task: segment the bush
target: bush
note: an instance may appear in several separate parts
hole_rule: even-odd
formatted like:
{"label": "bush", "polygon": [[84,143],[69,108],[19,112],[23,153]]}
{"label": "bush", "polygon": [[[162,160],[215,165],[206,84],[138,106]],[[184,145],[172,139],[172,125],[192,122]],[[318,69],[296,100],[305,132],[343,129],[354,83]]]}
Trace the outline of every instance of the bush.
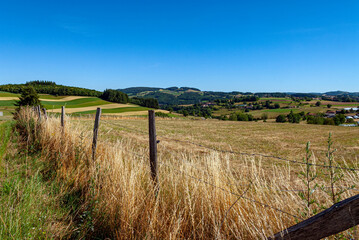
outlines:
{"label": "bush", "polygon": [[333,119],[335,123],[335,125],[339,125],[345,123],[346,119],[344,115],[342,114],[337,114]]}
{"label": "bush", "polygon": [[301,119],[301,115],[299,114],[294,114],[292,110],[287,116],[288,122],[293,123],[299,123]]}
{"label": "bush", "polygon": [[286,116],[282,114],[280,116],[279,114],[276,118],[276,122],[278,122],[282,123],[286,122]]}
{"label": "bush", "polygon": [[324,123],[324,119],[326,118],[319,116],[308,116],[307,119],[307,123],[310,124],[316,124],[323,125]]}
{"label": "bush", "polygon": [[171,118],[171,116],[167,113],[159,112],[155,112],[155,116],[158,117],[167,118]]}
{"label": "bush", "polygon": [[335,125],[334,119],[332,118],[325,118],[324,121],[324,125]]}

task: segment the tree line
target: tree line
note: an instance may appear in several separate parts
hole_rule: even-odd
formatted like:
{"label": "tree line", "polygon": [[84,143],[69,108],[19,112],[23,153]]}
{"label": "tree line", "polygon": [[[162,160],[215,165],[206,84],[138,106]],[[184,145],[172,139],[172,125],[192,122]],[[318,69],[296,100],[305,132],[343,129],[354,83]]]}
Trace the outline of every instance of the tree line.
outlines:
{"label": "tree line", "polygon": [[281,114],[276,117],[276,122],[282,123],[286,122],[293,123],[300,123],[300,121],[305,120],[306,120],[308,124],[329,125],[339,125],[344,123],[347,122],[349,123],[353,121],[352,119],[348,120],[346,120],[345,115],[340,113],[331,118],[326,117],[321,113],[316,114],[315,116],[311,115],[307,115],[306,116],[304,112],[297,113],[293,113],[293,111],[292,111],[287,115]]}
{"label": "tree line", "polygon": [[56,96],[64,96],[68,95],[79,96],[91,96],[98,97],[102,94],[100,91],[92,90],[84,88],[66,86],[62,85],[58,85],[54,82],[48,81],[43,81],[38,80],[34,81],[31,81],[24,84],[12,84],[0,85],[0,91],[10,92],[12,93],[16,93],[18,94],[22,92],[22,89],[31,86],[37,93],[44,94],[48,94]]}

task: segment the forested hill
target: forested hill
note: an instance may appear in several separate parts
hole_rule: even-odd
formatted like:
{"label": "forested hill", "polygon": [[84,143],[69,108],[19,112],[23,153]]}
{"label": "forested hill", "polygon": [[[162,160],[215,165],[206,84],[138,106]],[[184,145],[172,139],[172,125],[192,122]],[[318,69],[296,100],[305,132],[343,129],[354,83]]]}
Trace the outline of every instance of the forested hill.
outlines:
{"label": "forested hill", "polygon": [[22,88],[26,87],[27,86],[31,86],[35,89],[37,93],[43,94],[47,94],[63,96],[69,95],[78,96],[92,96],[97,97],[101,96],[102,92],[94,90],[83,88],[66,86],[62,85],[59,85],[54,82],[48,81],[29,81],[31,82],[27,82],[24,84],[12,84],[0,85],[0,91],[15,93],[21,93]]}
{"label": "forested hill", "polygon": [[118,89],[118,90],[127,94],[131,97],[156,98],[160,105],[179,105],[194,104],[204,102],[210,102],[219,99],[230,99],[235,97],[244,96],[269,97],[296,97],[300,98],[307,97],[312,98],[316,97],[327,98],[332,100],[345,101],[349,102],[358,100],[359,92],[353,92],[335,91],[323,93],[308,93],[286,92],[260,92],[256,93],[235,91],[229,92],[203,91],[197,88],[185,87],[156,88],[156,87],[130,87],[132,88]]}
{"label": "forested hill", "polygon": [[193,104],[210,101],[214,101],[216,99],[226,99],[231,98],[242,95],[251,94],[253,93],[229,92],[221,92],[205,91],[201,91],[200,89],[188,87],[176,87],[162,88],[140,87],[130,87],[132,88],[121,89],[117,89],[127,94],[131,97],[135,97],[154,98],[158,100],[159,104],[177,105],[178,104]]}

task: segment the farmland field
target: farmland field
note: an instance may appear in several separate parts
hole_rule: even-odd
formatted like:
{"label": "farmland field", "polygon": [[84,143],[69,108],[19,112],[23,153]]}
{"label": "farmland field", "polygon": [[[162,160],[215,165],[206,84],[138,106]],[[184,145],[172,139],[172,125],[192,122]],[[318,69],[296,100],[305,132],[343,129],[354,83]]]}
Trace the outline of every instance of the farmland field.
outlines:
{"label": "farmland field", "polygon": [[[59,119],[53,116],[35,126],[34,134],[38,134],[36,143],[41,146],[41,161],[50,166],[66,191],[78,193],[83,201],[78,208],[86,214],[90,211],[91,215],[88,224],[71,225],[66,228],[70,235],[72,230],[98,238],[105,235],[117,239],[144,237],[150,231],[154,239],[183,238],[188,239],[229,238],[254,239],[265,238],[314,214],[319,209],[314,205],[306,210],[304,200],[299,196],[307,188],[299,174],[306,166],[285,160],[304,162],[306,142],[310,141],[310,151],[314,154],[309,160],[319,165],[310,169],[319,175],[311,185],[317,184],[323,188],[314,190],[310,197],[326,208],[332,205],[331,197],[325,191],[330,184],[328,177],[328,169],[319,167],[328,163],[326,156],[328,136],[332,132],[335,166],[343,168],[358,168],[359,138],[359,128],[350,128],[327,126],[254,122],[237,122],[212,120],[156,119],[158,146],[158,192],[153,188],[148,157],[148,119],[144,118],[105,116],[101,117],[95,164],[91,164],[91,143],[94,119],[86,115],[67,115],[65,119],[65,129],[61,131]],[[358,171],[343,169],[335,174],[343,174],[334,185],[339,189],[349,189],[339,196],[345,199],[358,193],[356,185],[359,179]],[[24,112],[20,115],[21,121],[28,121],[37,115]],[[343,233],[346,239],[353,235],[353,229]],[[67,225],[66,221],[57,224]],[[36,132],[36,126],[42,129]],[[265,156],[277,156],[279,159]],[[84,192],[80,189],[91,189]]]}
{"label": "farmland field", "polygon": [[[44,108],[45,108],[51,113],[57,113],[61,112],[61,107],[65,105],[66,113],[85,114],[91,114],[95,113],[97,107],[101,107],[104,114],[123,115],[129,116],[134,115],[147,115],[148,108],[132,104],[121,104],[109,102],[96,97],[76,96],[56,96],[45,94],[39,94],[40,100]],[[15,104],[20,94],[16,94],[4,92],[0,92],[0,111],[2,111],[4,115],[1,119],[9,119],[11,116],[11,112],[15,111]]]}
{"label": "farmland field", "polygon": [[[289,98],[261,98],[257,101],[263,103],[269,101],[273,104],[279,104],[280,108],[272,109],[249,110],[247,113],[252,115],[256,118],[260,118],[263,114],[267,115],[269,119],[275,119],[278,115],[283,114],[288,115],[292,110],[294,114],[295,113],[303,112],[306,113],[324,113],[328,111],[334,111],[345,108],[351,108],[359,106],[359,102],[344,102],[328,101],[324,100],[320,101],[321,105],[319,106],[314,105],[319,101],[316,100],[296,102]],[[213,113],[214,116],[227,115],[227,116],[232,113],[240,111],[244,111],[244,109],[229,109],[222,107],[218,107]],[[237,107],[244,104],[244,102],[234,103]],[[328,109],[328,104],[332,105]]]}

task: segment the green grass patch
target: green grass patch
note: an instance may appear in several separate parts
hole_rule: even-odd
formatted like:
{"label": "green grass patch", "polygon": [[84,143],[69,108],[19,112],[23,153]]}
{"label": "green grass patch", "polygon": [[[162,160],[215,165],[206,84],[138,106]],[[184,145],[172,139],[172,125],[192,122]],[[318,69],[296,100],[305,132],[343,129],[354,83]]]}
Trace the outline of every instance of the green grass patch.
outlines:
{"label": "green grass patch", "polygon": [[69,97],[67,96],[58,96],[46,94],[39,94],[39,98],[43,99],[47,99],[58,100],[62,99],[66,97]]}
{"label": "green grass patch", "polygon": [[[99,98],[93,97],[89,98],[84,98],[67,101],[41,101],[42,105],[47,109],[58,109],[62,107],[62,106],[66,106],[66,108],[77,108],[93,106],[97,106],[102,105],[111,104],[111,102],[105,101]],[[0,107],[14,107],[16,102],[16,100],[4,100],[0,101]]]}
{"label": "green grass patch", "polygon": [[61,106],[66,106],[66,108],[80,108],[85,107],[102,105],[111,104],[111,102],[105,101],[99,98],[93,97],[95,98],[84,98],[67,101],[41,101],[45,108],[50,109],[57,109],[63,107]]}
{"label": "green grass patch", "polygon": [[[124,107],[122,108],[104,109],[102,109],[102,113],[121,113],[128,112],[139,111],[143,111],[150,110],[150,108],[142,107]],[[96,113],[96,110],[92,110],[90,111],[78,112],[75,114],[92,114]]]}
{"label": "green grass patch", "polygon": [[21,94],[17,94],[6,92],[0,91],[0,97],[19,97],[20,95]]}
{"label": "green grass patch", "polygon": [[264,112],[268,112],[279,113],[290,113],[290,111],[296,112],[300,112],[299,111],[298,109],[265,109],[260,111]]}
{"label": "green grass patch", "polygon": [[24,151],[18,152],[8,151],[8,149],[13,150],[16,146],[15,138],[10,139],[13,134],[12,127],[12,122],[8,121],[0,125],[0,136],[4,139],[0,143],[0,159],[2,159],[0,167],[0,239],[55,239],[60,237],[53,234],[53,225],[57,228],[65,227],[60,221],[65,218],[69,210],[60,205],[57,197],[59,189],[56,186],[55,182],[48,182],[43,179],[41,172],[44,167],[43,162],[39,161],[36,156],[27,155]]}
{"label": "green grass patch", "polygon": [[344,104],[332,105],[332,107],[344,107],[342,108],[349,107],[358,107],[359,105],[358,103],[355,103],[351,104]]}
{"label": "green grass patch", "polygon": [[16,100],[1,100],[0,103],[0,107],[14,107],[16,102]]}
{"label": "green grass patch", "polygon": [[0,143],[0,169],[2,165],[2,160],[8,145],[9,139],[10,141],[11,131],[11,123],[9,120],[8,122],[0,123],[0,137],[2,140]]}

